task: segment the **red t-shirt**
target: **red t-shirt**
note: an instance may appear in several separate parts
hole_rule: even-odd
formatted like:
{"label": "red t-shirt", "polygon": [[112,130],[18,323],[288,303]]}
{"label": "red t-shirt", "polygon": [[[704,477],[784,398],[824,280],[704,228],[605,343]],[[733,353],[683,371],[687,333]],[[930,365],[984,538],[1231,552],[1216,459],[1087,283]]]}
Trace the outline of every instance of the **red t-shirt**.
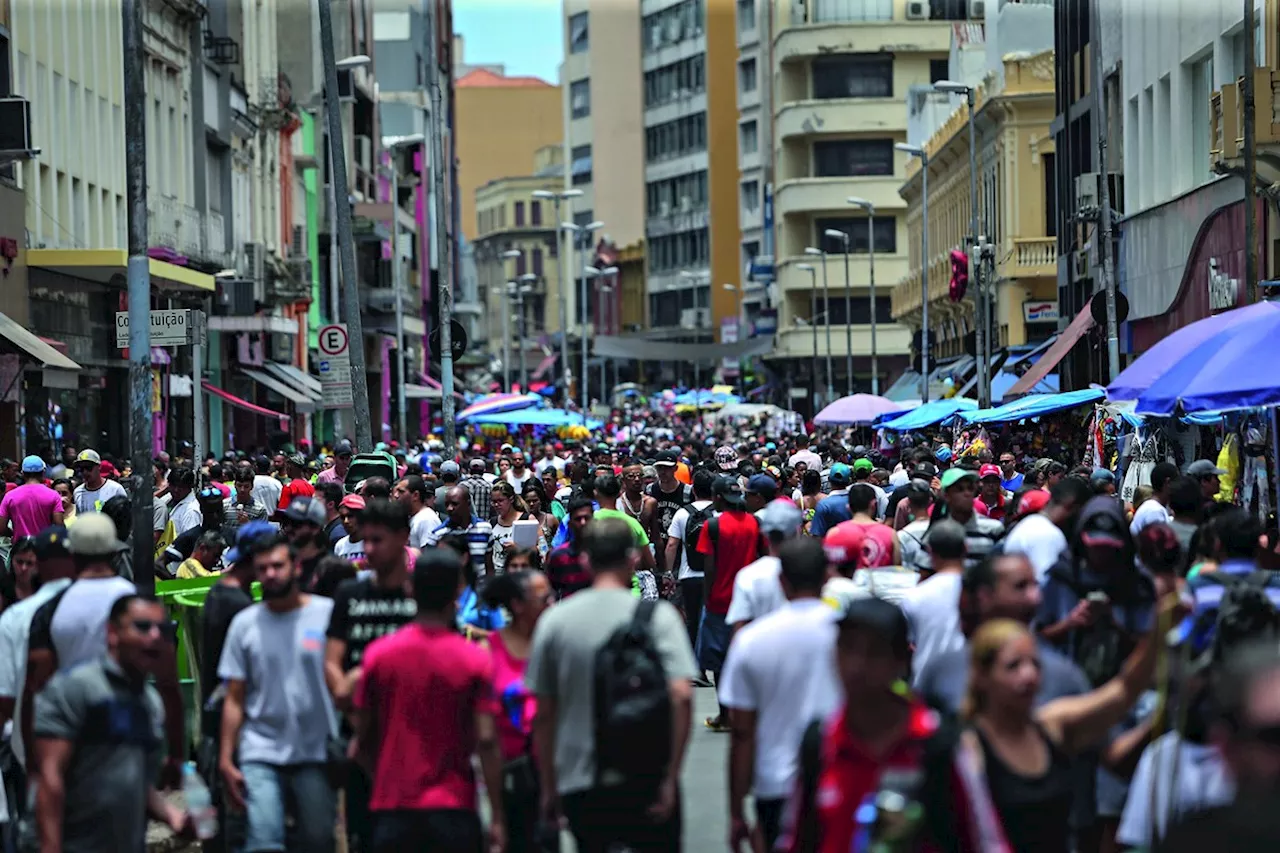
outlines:
{"label": "red t-shirt", "polygon": [[284,485],[282,489],[280,501],[278,507],[280,511],[286,510],[294,498],[299,497],[312,497],[314,494],[314,487],[309,483],[301,479],[293,479]]}
{"label": "red t-shirt", "polygon": [[[705,604],[707,611],[719,615],[727,615],[732,597],[735,577],[742,568],[759,558],[760,529],[757,519],[747,511],[731,509],[721,513],[703,525],[697,547],[699,553],[709,555],[715,553],[715,577]],[[716,537],[713,545],[710,534],[714,526]]]}
{"label": "red t-shirt", "polygon": [[493,712],[493,663],[489,652],[448,629],[412,623],[368,646],[362,659],[363,673],[353,700],[357,708],[371,712],[379,738],[370,807],[371,811],[441,809],[476,810],[476,784],[470,760],[477,744],[473,718],[477,711]]}

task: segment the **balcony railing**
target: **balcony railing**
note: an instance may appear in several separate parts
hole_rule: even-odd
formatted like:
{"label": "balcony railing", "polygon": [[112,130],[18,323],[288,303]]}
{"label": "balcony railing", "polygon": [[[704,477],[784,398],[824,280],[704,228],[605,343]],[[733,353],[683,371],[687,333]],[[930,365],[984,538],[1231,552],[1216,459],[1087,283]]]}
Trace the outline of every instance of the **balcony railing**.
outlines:
{"label": "balcony railing", "polygon": [[[1210,168],[1222,161],[1228,161],[1243,156],[1243,105],[1242,90],[1243,78],[1238,78],[1236,82],[1226,84],[1211,96],[1211,139]],[[1255,134],[1257,145],[1280,143],[1280,97],[1276,97],[1280,84],[1280,72],[1266,68],[1257,68],[1254,73],[1255,105]]]}
{"label": "balcony railing", "polygon": [[228,258],[225,241],[225,225],[221,214],[213,213],[206,217],[195,208],[171,198],[160,197],[151,199],[148,206],[148,239],[151,246],[166,248],[190,258],[215,264],[226,265]]}
{"label": "balcony railing", "polygon": [[1047,276],[1057,276],[1057,240],[1053,236],[1042,238],[1014,238],[1006,243],[1002,253],[998,273],[1003,278],[1017,278]]}

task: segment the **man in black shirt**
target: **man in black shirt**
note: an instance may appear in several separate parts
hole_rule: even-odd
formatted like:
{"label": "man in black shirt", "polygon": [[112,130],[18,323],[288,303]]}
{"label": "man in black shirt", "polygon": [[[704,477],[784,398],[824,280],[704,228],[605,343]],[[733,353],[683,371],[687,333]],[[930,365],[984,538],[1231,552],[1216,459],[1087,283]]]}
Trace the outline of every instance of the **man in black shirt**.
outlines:
{"label": "man in black shirt", "polygon": [[[650,486],[645,494],[657,500],[660,529],[663,539],[654,542],[656,553],[660,561],[665,557],[665,536],[676,513],[691,503],[693,499],[692,487],[681,483],[675,477],[679,458],[677,452],[669,450],[659,453],[654,464],[658,477],[657,481]],[[666,566],[667,571],[676,571],[679,566]]]}

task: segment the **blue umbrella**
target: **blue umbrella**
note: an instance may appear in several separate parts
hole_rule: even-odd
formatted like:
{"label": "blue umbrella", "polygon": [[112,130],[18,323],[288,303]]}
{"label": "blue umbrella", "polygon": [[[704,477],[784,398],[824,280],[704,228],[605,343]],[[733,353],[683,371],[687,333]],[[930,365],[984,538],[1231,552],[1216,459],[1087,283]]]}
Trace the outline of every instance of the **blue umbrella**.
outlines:
{"label": "blue umbrella", "polygon": [[1280,375],[1269,355],[1275,352],[1276,341],[1280,339],[1280,311],[1272,311],[1217,333],[1191,349],[1175,364],[1154,381],[1139,398],[1135,409],[1138,414],[1172,416],[1180,407],[1187,413],[1228,410],[1280,405]]}
{"label": "blue umbrella", "polygon": [[977,408],[977,402],[967,398],[947,398],[926,403],[910,411],[894,417],[890,414],[887,419],[879,421],[878,426],[888,430],[902,432],[923,429],[940,423],[952,417],[958,412]]}

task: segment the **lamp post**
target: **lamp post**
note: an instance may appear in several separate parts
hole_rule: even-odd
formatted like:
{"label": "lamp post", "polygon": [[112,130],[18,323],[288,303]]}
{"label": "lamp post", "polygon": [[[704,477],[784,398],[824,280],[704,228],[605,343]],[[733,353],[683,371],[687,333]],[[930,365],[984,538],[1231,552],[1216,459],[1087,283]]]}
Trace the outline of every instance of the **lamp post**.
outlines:
{"label": "lamp post", "polygon": [[[619,271],[615,265],[603,268],[587,265],[584,269],[584,275],[593,279],[600,278],[609,279]],[[584,336],[583,363],[584,391],[583,395],[584,405],[587,398],[585,391],[587,372],[587,365],[585,341],[585,333]],[[601,392],[601,399],[605,398],[605,374],[604,359],[601,357],[601,375],[602,379]],[[604,300],[603,296],[605,289],[610,285],[604,284],[599,287],[601,294],[600,304],[601,318],[601,324],[603,325]],[[586,300],[584,296],[584,328],[585,330],[586,307]]]}
{"label": "lamp post", "polygon": [[509,329],[511,317],[509,299],[516,283],[508,281],[503,287],[492,286],[489,291],[491,295],[497,295],[500,301],[502,322],[503,342],[503,387],[505,391],[511,392],[510,369],[510,329]]}
{"label": "lamp post", "polygon": [[[560,354],[564,392],[564,400],[567,406],[569,394],[570,370],[567,345],[567,312],[565,252],[560,230],[556,232],[557,279],[559,296],[559,322],[561,338],[560,347]],[[581,196],[584,192],[578,188],[560,191],[536,190],[531,194],[534,199],[553,201],[554,210],[554,222],[561,223],[561,210],[563,201]]]}
{"label": "lamp post", "polygon": [[879,396],[876,294],[875,270],[874,227],[875,208],[872,201],[859,197],[849,197],[846,202],[867,212],[868,219],[869,282],[870,297],[871,339],[870,343],[871,355],[872,385],[872,394]]}
{"label": "lamp post", "polygon": [[395,303],[398,379],[396,391],[397,425],[401,442],[408,446],[406,399],[405,389],[406,377],[404,314],[402,297],[403,283],[403,266],[399,244],[400,233],[399,224],[399,165],[396,158],[401,149],[422,144],[426,139],[421,133],[404,136],[382,138],[382,144],[391,156],[390,174],[392,211],[392,274]]}
{"label": "lamp post", "polygon": [[850,246],[850,234],[836,229],[827,229],[824,236],[842,241],[844,256],[845,288],[846,307],[845,316],[847,351],[846,355],[847,367],[847,393],[852,396],[854,389],[852,339],[852,294],[849,264]]}
{"label": "lamp post", "polygon": [[[965,94],[968,112],[967,118],[969,149],[970,181],[970,216],[971,246],[976,247],[979,238],[976,147],[974,118],[975,104],[975,88],[967,84],[949,80],[944,80],[933,83],[934,91],[951,94]],[[987,330],[989,311],[979,269],[979,262],[973,262],[973,281],[975,288],[975,308],[978,316],[975,326],[975,341],[979,406],[984,408],[990,405],[989,384],[989,367],[986,350]]]}
{"label": "lamp post", "polygon": [[928,191],[929,169],[929,153],[922,147],[897,142],[895,149],[921,160],[922,184],[921,291],[922,304],[921,325],[921,401],[926,404],[929,400],[929,327],[928,323],[929,301],[928,285],[930,264],[929,253],[929,195]]}
{"label": "lamp post", "polygon": [[[507,296],[504,300],[504,316],[509,315],[511,310],[510,297],[518,295],[518,284],[514,275],[506,280]],[[511,354],[510,335],[504,343],[504,372],[507,376],[505,390],[510,393],[512,389],[510,374]],[[503,252],[500,256],[503,261],[512,260],[517,262],[516,268],[518,272],[518,262],[523,256],[523,249],[511,249]],[[517,337],[521,342],[517,344],[523,354],[523,344],[520,329],[522,325],[523,313],[521,311],[519,324],[516,330]],[[504,276],[506,271],[504,262]]]}
{"label": "lamp post", "polygon": [[531,293],[538,276],[530,272],[519,276],[520,285],[516,288],[517,302],[519,314],[519,325],[518,329],[520,376],[522,388],[522,393],[529,393],[529,381],[527,369],[527,348],[525,344],[527,337],[526,314],[525,310],[524,297],[526,293]]}
{"label": "lamp post", "polygon": [[[796,268],[809,273],[811,278],[810,301],[810,322],[812,335],[813,353],[811,368],[811,374],[814,387],[812,392],[817,396],[818,374],[818,369],[817,300],[816,269],[812,264],[801,263],[796,265]],[[815,415],[818,410],[815,401],[814,408]]]}
{"label": "lamp post", "polygon": [[[602,324],[606,329],[606,333],[610,333],[612,329],[610,321],[612,313],[611,301],[614,288],[610,283],[600,286],[601,302]],[[606,359],[600,356],[600,370],[602,397],[608,385]]]}
{"label": "lamp post", "polygon": [[813,247],[807,247],[804,251],[806,255],[822,258],[823,266],[823,299],[825,319],[826,354],[826,381],[824,403],[830,404],[834,397],[833,362],[830,320],[829,284],[827,270],[827,256],[824,250]]}
{"label": "lamp post", "polygon": [[587,315],[587,267],[584,256],[591,242],[593,231],[603,228],[604,222],[596,220],[582,226],[567,222],[561,223],[561,228],[574,234],[579,252],[578,262],[582,264],[580,278],[578,322],[580,338],[581,367],[579,395],[584,427],[587,422],[588,413],[587,380],[587,337],[586,333]]}

